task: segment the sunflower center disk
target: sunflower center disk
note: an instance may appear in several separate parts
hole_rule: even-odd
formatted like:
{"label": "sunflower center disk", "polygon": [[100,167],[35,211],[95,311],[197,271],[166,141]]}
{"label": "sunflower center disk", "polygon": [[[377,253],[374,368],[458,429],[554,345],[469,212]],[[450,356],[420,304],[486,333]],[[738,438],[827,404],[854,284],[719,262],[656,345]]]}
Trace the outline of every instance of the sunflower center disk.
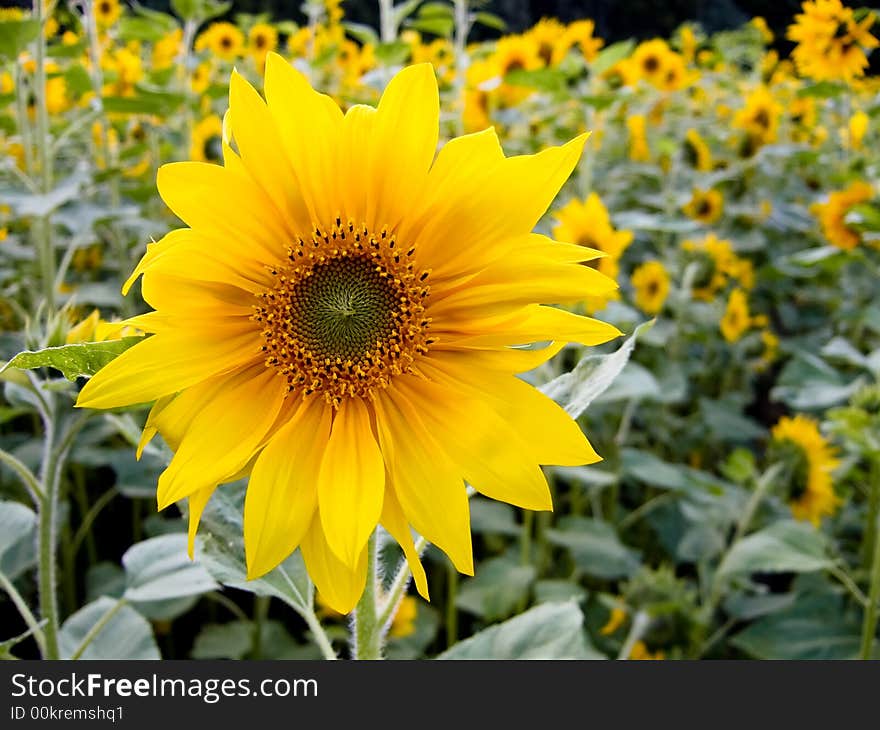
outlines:
{"label": "sunflower center disk", "polygon": [[254,317],[261,324],[267,363],[287,379],[289,391],[300,390],[304,396],[319,392],[331,405],[338,406],[345,397],[366,397],[375,389],[386,388],[393,376],[410,371],[417,356],[426,352],[431,341],[427,333],[431,321],[425,315],[428,272],[417,272],[413,260],[414,248],[404,249],[384,230],[375,235],[364,227],[338,224],[328,231],[316,229],[308,240],[299,239],[289,250],[287,265],[272,270],[275,286],[259,294]]}

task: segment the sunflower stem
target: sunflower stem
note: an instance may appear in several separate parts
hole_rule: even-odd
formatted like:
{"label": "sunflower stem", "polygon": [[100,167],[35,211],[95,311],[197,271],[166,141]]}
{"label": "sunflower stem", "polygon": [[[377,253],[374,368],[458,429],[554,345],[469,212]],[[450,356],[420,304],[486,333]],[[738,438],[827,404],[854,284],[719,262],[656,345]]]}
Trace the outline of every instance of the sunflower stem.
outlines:
{"label": "sunflower stem", "polygon": [[39,561],[38,566],[38,587],[40,612],[46,623],[44,628],[45,650],[43,655],[44,659],[58,659],[60,655],[58,641],[58,632],[59,620],[56,590],[57,574],[57,557],[55,551],[57,539],[57,515],[59,482],[56,461],[58,457],[55,442],[55,432],[54,413],[45,413],[44,418],[44,426],[45,430],[43,460],[41,474],[43,484],[41,489],[42,497],[39,513],[38,538]]}
{"label": "sunflower stem", "polygon": [[[864,660],[871,659],[873,655],[878,617],[878,601],[880,601],[880,540],[876,536],[880,527],[877,522],[880,517],[876,512],[868,516],[872,520],[875,536],[874,540],[868,600],[863,620],[860,658]],[[876,503],[880,492],[880,463],[875,459],[871,465],[871,482],[870,487],[873,499]]]}
{"label": "sunflower stem", "polygon": [[364,591],[355,609],[354,616],[353,639],[353,658],[359,660],[377,660],[382,658],[382,646],[384,631],[384,627],[380,621],[377,602],[381,592],[379,584],[378,563],[378,541],[377,534],[375,531],[368,541],[367,573]]}

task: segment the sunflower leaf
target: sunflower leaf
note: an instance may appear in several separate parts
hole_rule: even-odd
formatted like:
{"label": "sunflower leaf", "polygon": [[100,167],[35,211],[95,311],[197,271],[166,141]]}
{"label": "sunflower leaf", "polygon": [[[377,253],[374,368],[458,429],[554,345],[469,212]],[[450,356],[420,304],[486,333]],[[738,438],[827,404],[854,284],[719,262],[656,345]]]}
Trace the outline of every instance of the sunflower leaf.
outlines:
{"label": "sunflower leaf", "polygon": [[590,645],[583,627],[583,613],[574,601],[562,603],[545,603],[507,621],[490,627],[455,645],[436,658],[443,660],[492,659],[599,659],[605,657]]}
{"label": "sunflower leaf", "polygon": [[765,573],[794,572],[807,572],[825,569],[832,565],[832,560],[828,557],[826,540],[822,533],[809,524],[792,520],[785,520],[745,537],[730,550],[719,568],[719,572],[727,574],[760,572]]}
{"label": "sunflower leaf", "polygon": [[48,367],[61,371],[65,378],[72,381],[81,376],[91,376],[129,348],[142,341],[143,337],[126,337],[121,339],[103,342],[70,344],[33,351],[20,352],[0,369],[0,374],[11,367],[24,370]]}
{"label": "sunflower leaf", "polygon": [[603,394],[620,374],[628,362],[639,336],[650,329],[656,320],[651,320],[638,326],[616,352],[606,355],[590,355],[582,359],[571,372],[565,373],[541,387],[542,392],[564,407],[572,418],[578,418],[596,398]]}

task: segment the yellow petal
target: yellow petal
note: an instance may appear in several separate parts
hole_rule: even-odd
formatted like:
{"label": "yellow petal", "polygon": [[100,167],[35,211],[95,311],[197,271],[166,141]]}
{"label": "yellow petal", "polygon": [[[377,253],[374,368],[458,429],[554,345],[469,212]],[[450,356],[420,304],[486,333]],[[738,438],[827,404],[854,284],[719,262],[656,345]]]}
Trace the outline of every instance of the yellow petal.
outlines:
{"label": "yellow petal", "polygon": [[427,62],[406,67],[394,76],[383,93],[377,109],[372,144],[377,166],[373,168],[374,175],[373,182],[378,192],[373,201],[376,207],[367,211],[367,222],[395,228],[403,217],[410,213],[425,187],[429,169],[436,153],[439,133],[439,93],[433,66]]}
{"label": "yellow petal", "polygon": [[385,484],[385,467],[382,454],[372,434],[369,411],[360,398],[352,398],[343,402],[336,414],[318,474],[317,487],[323,532],[333,552],[350,568],[354,568],[362,551],[380,518]]}
{"label": "yellow petal", "polygon": [[338,558],[330,548],[322,531],[320,518],[315,514],[311,526],[302,543],[301,548],[308,572],[325,602],[334,610],[344,615],[352,611],[363,593],[366,581],[368,550],[364,547],[354,569],[350,568]]}
{"label": "yellow petal", "polygon": [[161,333],[147,338],[126,351],[103,368],[86,383],[77,400],[77,407],[100,408],[111,408],[154,401],[158,398],[187,388],[218,373],[227,371],[259,359],[259,341],[254,331],[253,323],[243,322],[239,328],[230,326],[223,337],[213,337],[191,332]]}
{"label": "yellow petal", "polygon": [[211,485],[200,489],[191,494],[188,500],[188,554],[190,559],[194,559],[194,554],[195,540],[199,524],[204,510],[210,498],[216,489],[216,485]]}
{"label": "yellow petal", "polygon": [[170,464],[160,477],[157,498],[160,511],[172,503],[191,494],[205,484],[217,485],[238,471],[249,461],[273,424],[284,400],[286,388],[273,370],[259,364],[228,378],[220,392],[212,399],[206,402],[192,420]]}
{"label": "yellow petal", "polygon": [[282,145],[302,186],[304,196],[313,219],[326,225],[341,214],[341,202],[338,198],[339,174],[336,162],[342,129],[343,115],[338,105],[329,97],[313,90],[306,78],[279,55],[271,52],[266,61],[265,92],[269,111],[278,129]]}
{"label": "yellow petal", "polygon": [[302,186],[283,151],[282,141],[268,107],[256,91],[237,71],[233,71],[230,82],[230,126],[242,161],[250,174],[272,201],[276,210],[283,216],[288,230],[309,230],[312,218],[301,193]]}
{"label": "yellow petal", "polygon": [[407,520],[420,534],[447,554],[460,572],[473,575],[473,561],[469,516],[469,506],[463,479],[407,400],[390,388],[382,393],[376,403],[378,429],[383,452],[389,462],[389,470],[395,491]]}
{"label": "yellow petal", "polygon": [[319,468],[330,432],[330,411],[319,397],[304,402],[292,418],[276,432],[257,458],[248,485],[244,507],[244,537],[249,579],[258,577],[270,571],[283,561],[299,546],[311,524],[317,504],[317,485]]}
{"label": "yellow petal", "polygon": [[508,376],[501,377],[484,366],[479,353],[454,353],[446,352],[427,358],[419,365],[426,377],[454,389],[463,389],[473,397],[486,399],[497,413],[517,432],[537,463],[544,465],[575,466],[593,463],[601,460],[577,424],[559,405],[519,378]]}
{"label": "yellow petal", "polygon": [[236,171],[213,164],[194,162],[177,162],[162,165],[157,172],[157,184],[161,196],[170,209],[190,227],[214,236],[227,237],[249,244],[253,249],[253,256],[262,258],[267,265],[285,256],[293,231],[287,227],[271,201],[244,171]]}
{"label": "yellow petal", "polygon": [[422,416],[427,428],[444,446],[446,452],[459,468],[467,481],[482,494],[526,509],[537,510],[552,510],[552,499],[546,479],[530,449],[518,433],[485,402],[462,392],[413,377],[400,379],[394,386],[403,393]]}
{"label": "yellow petal", "polygon": [[355,105],[350,107],[344,116],[338,154],[339,178],[337,182],[343,209],[342,217],[367,223],[368,200],[376,195],[372,183],[373,155],[371,149],[371,143],[376,117],[376,109],[363,105]]}
{"label": "yellow petal", "polygon": [[146,420],[141,437],[138,444],[136,452],[136,459],[140,460],[144,449],[150,442],[156,434],[158,430],[155,422],[159,415],[174,399],[174,395],[169,395],[158,399],[151,408]]}
{"label": "yellow petal", "polygon": [[413,575],[414,582],[419,593],[426,600],[430,600],[426,573],[420,559],[418,552],[415,548],[413,537],[405,515],[393,490],[392,485],[388,484],[386,488],[381,519],[381,523],[400,545]]}

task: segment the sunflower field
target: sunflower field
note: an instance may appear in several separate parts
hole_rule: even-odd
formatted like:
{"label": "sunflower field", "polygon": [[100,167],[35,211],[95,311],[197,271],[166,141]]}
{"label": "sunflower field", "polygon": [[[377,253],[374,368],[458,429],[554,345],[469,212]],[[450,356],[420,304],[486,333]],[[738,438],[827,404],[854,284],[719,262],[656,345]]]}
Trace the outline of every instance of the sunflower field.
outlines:
{"label": "sunflower field", "polygon": [[379,29],[348,21],[343,0],[305,0],[303,22],[241,13],[219,0],[171,0],[171,14],[116,0],[39,0],[0,14],[0,656],[53,659],[831,659],[880,658],[880,217],[878,131],[880,85],[869,69],[875,14],[834,0],[807,0],[779,38],[759,16],[739,28],[708,34],[695,23],[682,24],[671,37],[605,43],[589,18],[566,23],[548,17],[518,35],[471,0],[379,0]]}

